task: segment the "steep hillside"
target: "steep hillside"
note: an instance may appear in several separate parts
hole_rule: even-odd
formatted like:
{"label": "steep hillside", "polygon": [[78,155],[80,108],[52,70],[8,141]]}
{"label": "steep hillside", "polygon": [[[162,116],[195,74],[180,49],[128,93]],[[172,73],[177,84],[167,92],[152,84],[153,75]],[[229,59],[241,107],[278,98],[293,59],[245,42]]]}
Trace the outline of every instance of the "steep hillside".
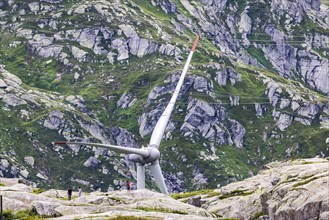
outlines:
{"label": "steep hillside", "polygon": [[[287,158],[324,157],[329,156],[329,75],[328,66],[329,32],[328,1],[310,0],[291,1],[279,0],[252,1],[208,0],[197,1],[175,0],[76,1],[72,0],[10,0],[0,2],[0,65],[0,116],[1,120],[0,137],[0,175],[7,177],[22,177],[32,181],[42,187],[66,188],[70,185],[83,186],[84,190],[103,190],[120,189],[127,178],[134,181],[135,173],[133,165],[126,157],[101,148],[80,146],[57,147],[50,144],[53,140],[80,140],[107,143],[137,148],[147,144],[154,127],[173,91],[196,33],[201,35],[187,78],[160,148],[162,169],[171,192],[212,188],[253,175],[266,163]],[[157,188],[152,179],[148,176],[148,187]]]}

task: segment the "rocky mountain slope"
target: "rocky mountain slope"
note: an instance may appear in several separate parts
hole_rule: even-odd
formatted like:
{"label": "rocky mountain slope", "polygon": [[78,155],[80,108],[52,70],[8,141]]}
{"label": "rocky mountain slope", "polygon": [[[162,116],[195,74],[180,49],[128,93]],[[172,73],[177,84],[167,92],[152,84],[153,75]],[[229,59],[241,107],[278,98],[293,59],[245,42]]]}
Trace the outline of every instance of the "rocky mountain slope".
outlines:
{"label": "rocky mountain slope", "polygon": [[18,179],[12,179],[0,178],[0,194],[3,195],[4,207],[6,216],[22,216],[25,212],[25,217],[29,215],[36,217],[52,217],[56,219],[135,219],[145,220],[150,219],[228,219],[291,219],[306,220],[313,219],[324,220],[329,218],[329,159],[308,159],[280,162],[275,162],[266,165],[258,175],[239,182],[232,183],[218,189],[172,195],[176,200],[169,196],[147,190],[117,191],[84,193],[80,198],[75,191],[72,200],[68,201],[66,191],[53,189],[42,191],[22,183],[18,183]]}
{"label": "rocky mountain slope", "polygon": [[[329,155],[329,82],[328,59],[329,35],[328,1],[310,0],[293,1],[279,0],[248,1],[212,0],[193,1],[181,0],[145,0],[106,1],[46,0],[36,1],[10,0],[0,2],[0,108],[0,175],[4,177],[21,177],[29,180],[41,187],[65,188],[70,185],[83,186],[85,191],[121,189],[126,179],[134,181],[135,173],[133,164],[123,156],[104,149],[71,146],[61,147],[50,145],[53,140],[78,140],[108,143],[130,147],[139,147],[147,143],[152,129],[168,101],[196,33],[200,33],[201,38],[181,94],[161,146],[161,164],[167,184],[171,192],[212,188],[254,175],[263,165],[273,160],[307,157],[325,157]],[[148,177],[148,188],[157,188],[152,179]]]}

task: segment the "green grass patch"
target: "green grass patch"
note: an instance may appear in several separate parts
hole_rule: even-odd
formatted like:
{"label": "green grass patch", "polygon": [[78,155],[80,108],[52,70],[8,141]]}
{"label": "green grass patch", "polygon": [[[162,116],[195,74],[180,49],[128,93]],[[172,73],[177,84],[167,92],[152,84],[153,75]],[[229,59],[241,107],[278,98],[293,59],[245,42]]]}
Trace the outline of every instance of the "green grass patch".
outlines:
{"label": "green grass patch", "polygon": [[266,213],[262,212],[258,212],[249,220],[255,220],[259,219],[259,217],[266,215],[268,215]]}
{"label": "green grass patch", "polygon": [[150,1],[138,0],[132,0],[132,2],[133,2],[140,7],[143,11],[143,12],[152,17],[160,20],[164,23],[170,24],[171,18],[174,17],[174,16],[170,14],[166,14],[159,6],[153,6]]}
{"label": "green grass patch", "polygon": [[270,70],[273,70],[273,67],[270,61],[269,61],[265,58],[265,54],[259,49],[258,49],[252,45],[248,47],[247,52],[255,58],[259,62],[265,67]]}
{"label": "green grass patch", "polygon": [[248,191],[250,192],[243,190],[234,190],[228,194],[222,195],[218,197],[220,200],[232,197],[239,196],[245,196],[250,195],[255,191]]}
{"label": "green grass patch", "polygon": [[180,214],[185,215],[189,213],[180,210],[166,209],[168,208],[158,207],[137,207],[138,210],[142,210],[148,212],[156,212],[169,213]]}
{"label": "green grass patch", "polygon": [[46,191],[46,189],[39,188],[35,188],[34,190],[33,188],[33,193],[35,194],[39,194]]}
{"label": "green grass patch", "polygon": [[308,179],[307,179],[303,181],[301,181],[293,185],[292,187],[296,187],[300,186],[305,185],[319,178],[320,177],[313,177]]}
{"label": "green grass patch", "polygon": [[181,199],[186,198],[197,195],[201,195],[208,194],[214,191],[212,190],[214,189],[206,189],[202,190],[196,191],[181,193],[176,193],[171,195],[171,197],[177,200],[177,199]]}
{"label": "green grass patch", "polygon": [[3,215],[3,220],[42,220],[46,219],[42,217],[37,215],[37,214],[30,209],[26,209],[28,210],[17,211],[19,212],[14,212],[10,210],[4,210]]}

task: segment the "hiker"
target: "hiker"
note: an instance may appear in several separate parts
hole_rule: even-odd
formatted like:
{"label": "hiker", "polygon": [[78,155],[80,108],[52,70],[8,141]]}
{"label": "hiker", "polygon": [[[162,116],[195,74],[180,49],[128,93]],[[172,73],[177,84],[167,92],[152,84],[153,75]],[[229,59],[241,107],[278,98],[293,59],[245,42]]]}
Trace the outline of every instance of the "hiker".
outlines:
{"label": "hiker", "polygon": [[127,180],[127,188],[128,192],[130,192],[131,184],[129,180]]}
{"label": "hiker", "polygon": [[72,196],[72,190],[73,192],[72,188],[69,188],[67,194],[68,192],[68,200],[71,200]]}
{"label": "hiker", "polygon": [[79,187],[78,192],[78,196],[81,197],[82,195],[82,189],[83,188]]}

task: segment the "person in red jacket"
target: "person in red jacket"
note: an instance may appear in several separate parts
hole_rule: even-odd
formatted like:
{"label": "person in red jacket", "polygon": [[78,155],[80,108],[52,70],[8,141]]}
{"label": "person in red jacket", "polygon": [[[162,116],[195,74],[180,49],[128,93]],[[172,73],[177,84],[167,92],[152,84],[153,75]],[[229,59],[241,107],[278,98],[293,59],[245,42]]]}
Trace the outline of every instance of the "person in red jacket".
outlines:
{"label": "person in red jacket", "polygon": [[129,180],[127,180],[126,184],[127,182],[127,191],[130,192],[131,186],[131,184]]}

